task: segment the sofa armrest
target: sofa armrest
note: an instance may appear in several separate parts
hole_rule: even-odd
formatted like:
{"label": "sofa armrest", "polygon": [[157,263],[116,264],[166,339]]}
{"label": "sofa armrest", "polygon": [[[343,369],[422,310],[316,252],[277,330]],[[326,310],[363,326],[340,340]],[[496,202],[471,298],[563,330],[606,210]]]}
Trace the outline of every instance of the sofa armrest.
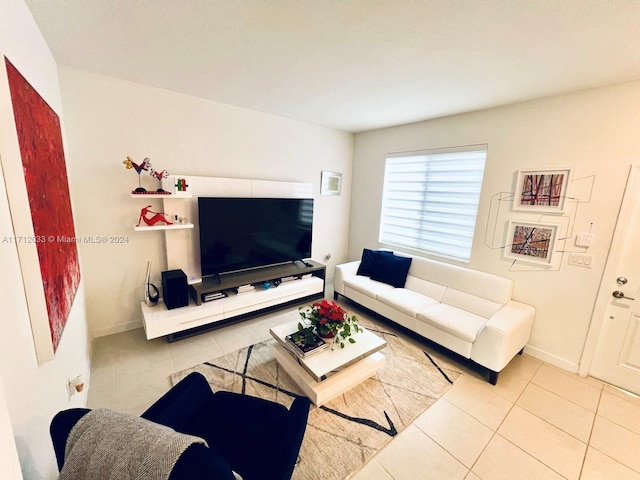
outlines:
{"label": "sofa armrest", "polygon": [[530,337],[536,310],[532,306],[511,300],[501,307],[488,321],[478,335],[472,347],[471,359],[495,372],[500,372],[509,362],[526,344]]}
{"label": "sofa armrest", "polygon": [[336,294],[340,294],[344,295],[344,278],[351,276],[356,275],[361,261],[355,261],[347,263],[338,265],[335,268],[333,285],[334,287],[334,297]]}

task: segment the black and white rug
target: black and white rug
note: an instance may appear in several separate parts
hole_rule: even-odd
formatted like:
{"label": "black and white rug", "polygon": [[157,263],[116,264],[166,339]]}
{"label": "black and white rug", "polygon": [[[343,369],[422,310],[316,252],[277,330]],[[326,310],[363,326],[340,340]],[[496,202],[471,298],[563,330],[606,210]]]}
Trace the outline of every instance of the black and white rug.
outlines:
{"label": "black and white rug", "polygon": [[[361,468],[369,459],[440,397],[461,374],[460,370],[434,354],[428,353],[373,321],[361,319],[360,324],[384,337],[388,345],[382,352],[386,358],[385,365],[376,375],[320,407],[312,407],[298,463],[292,478],[300,480],[313,480],[344,479]],[[273,339],[253,345],[174,374],[171,378],[174,384],[193,371],[198,371],[206,377],[214,390],[228,390],[269,399],[290,407],[293,397],[303,394],[275,360],[269,347]]]}

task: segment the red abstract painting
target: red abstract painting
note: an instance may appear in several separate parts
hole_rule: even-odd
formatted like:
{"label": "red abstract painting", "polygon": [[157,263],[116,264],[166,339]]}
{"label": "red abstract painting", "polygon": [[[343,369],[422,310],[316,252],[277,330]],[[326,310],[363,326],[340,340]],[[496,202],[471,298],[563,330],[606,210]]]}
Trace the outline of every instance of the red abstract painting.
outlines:
{"label": "red abstract painting", "polygon": [[80,270],[76,242],[66,242],[61,239],[76,238],[71,205],[60,123],[58,115],[9,61],[5,58],[25,181],[34,231],[34,241],[37,251],[54,353],[58,346],[80,282]]}

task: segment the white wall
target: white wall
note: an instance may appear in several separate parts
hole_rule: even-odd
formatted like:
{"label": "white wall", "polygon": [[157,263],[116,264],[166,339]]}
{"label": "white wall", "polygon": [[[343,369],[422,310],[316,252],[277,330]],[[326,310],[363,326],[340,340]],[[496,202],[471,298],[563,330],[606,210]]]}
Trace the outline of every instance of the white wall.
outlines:
{"label": "white wall", "polygon": [[0,467],[6,479],[23,479],[21,472],[20,465],[15,442],[13,435],[13,429],[11,423],[2,385],[0,380]]}
{"label": "white wall", "polygon": [[[327,264],[331,276],[335,263],[345,261],[348,232],[353,136],[349,134],[100,75],[61,66],[60,77],[68,140],[68,158],[73,195],[83,201],[76,206],[77,235],[128,236],[128,242],[120,244],[80,244],[90,323],[93,334],[99,336],[141,326],[140,302],[143,294],[143,282],[148,259],[153,262],[153,278],[158,285],[161,271],[167,269],[164,254],[164,234],[160,232],[133,232],[133,226],[145,201],[129,198],[130,191],[138,185],[138,178],[133,170],[126,170],[122,163],[128,155],[139,163],[146,157],[150,158],[154,167],[175,174],[304,182],[314,183],[315,205],[313,258]],[[341,196],[319,196],[319,186],[322,169],[343,172],[345,187]],[[157,188],[157,182],[145,172],[142,181],[146,189]],[[156,200],[149,202],[160,210],[161,201]],[[327,252],[333,258],[328,262],[323,261]]]}
{"label": "white wall", "polygon": [[[5,183],[6,179],[0,169],[0,263],[2,267],[0,278],[0,308],[2,324],[0,339],[0,379],[4,393],[4,402],[0,397],[0,409],[6,404],[24,479],[48,479],[56,477],[57,470],[49,433],[49,424],[54,414],[63,409],[86,405],[86,393],[76,395],[69,402],[66,386],[67,380],[76,374],[89,375],[89,340],[85,317],[84,284],[82,280],[54,360],[41,365],[37,364],[21,273],[19,258],[14,244],[2,240],[14,236]],[[14,147],[17,142],[3,56],[7,57],[58,114],[64,125],[56,64],[26,6],[21,2],[0,2],[0,102],[0,124],[9,127],[0,129],[0,162],[22,162]],[[15,470],[10,464],[5,471],[3,464],[1,478],[17,478],[3,476]],[[1,422],[0,428],[7,428],[6,422]],[[6,439],[6,431],[0,437]]]}
{"label": "white wall", "polygon": [[[386,153],[484,143],[488,144],[487,162],[470,267],[510,277],[515,281],[515,298],[535,306],[537,313],[528,352],[564,368],[577,371],[630,164],[640,162],[640,82],[622,85],[408,125],[362,133],[355,136],[349,259],[358,259],[363,247],[377,247],[380,209],[385,157]],[[575,234],[593,228],[595,243],[588,251],[595,256],[592,269],[567,265],[567,255],[563,256],[559,270],[555,271],[527,267],[527,271],[517,271],[523,263],[512,267],[512,261],[503,258],[501,249],[487,247],[484,234],[493,235],[493,221],[489,220],[495,203],[491,198],[497,193],[514,191],[514,174],[519,168],[574,167],[574,179],[596,176],[589,203],[570,203],[568,216],[573,223],[573,237],[565,243],[566,250],[582,251],[574,245]],[[505,220],[524,218],[507,211],[497,221],[498,238],[503,245]],[[589,191],[587,179],[573,184],[574,191],[587,201]]]}

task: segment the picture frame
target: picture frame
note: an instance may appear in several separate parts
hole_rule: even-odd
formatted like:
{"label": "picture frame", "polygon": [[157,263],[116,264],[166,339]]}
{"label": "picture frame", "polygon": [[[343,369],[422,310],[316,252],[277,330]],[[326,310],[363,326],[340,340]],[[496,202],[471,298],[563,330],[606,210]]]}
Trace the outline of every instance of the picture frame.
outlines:
{"label": "picture frame", "polygon": [[342,179],[342,174],[337,172],[326,171],[322,171],[321,180],[321,195],[341,195]]}
{"label": "picture frame", "polygon": [[518,171],[516,177],[516,185],[512,207],[514,211],[541,213],[562,214],[565,209],[568,190],[572,174],[572,168],[556,168],[554,169],[527,169]]}
{"label": "picture frame", "polygon": [[555,247],[558,236],[559,225],[554,223],[533,222],[513,220],[508,222],[505,246],[504,251],[504,256],[509,259],[519,260],[540,265],[551,266]]}
{"label": "picture frame", "polygon": [[80,283],[80,266],[60,120],[56,112],[8,59],[4,57],[6,75],[0,72],[0,102],[5,112],[13,112],[12,120],[5,115],[0,120],[4,129],[9,132],[10,141],[3,143],[0,162],[4,174],[14,236],[2,238],[3,246],[17,249],[35,350],[38,364],[53,360],[71,312]]}

